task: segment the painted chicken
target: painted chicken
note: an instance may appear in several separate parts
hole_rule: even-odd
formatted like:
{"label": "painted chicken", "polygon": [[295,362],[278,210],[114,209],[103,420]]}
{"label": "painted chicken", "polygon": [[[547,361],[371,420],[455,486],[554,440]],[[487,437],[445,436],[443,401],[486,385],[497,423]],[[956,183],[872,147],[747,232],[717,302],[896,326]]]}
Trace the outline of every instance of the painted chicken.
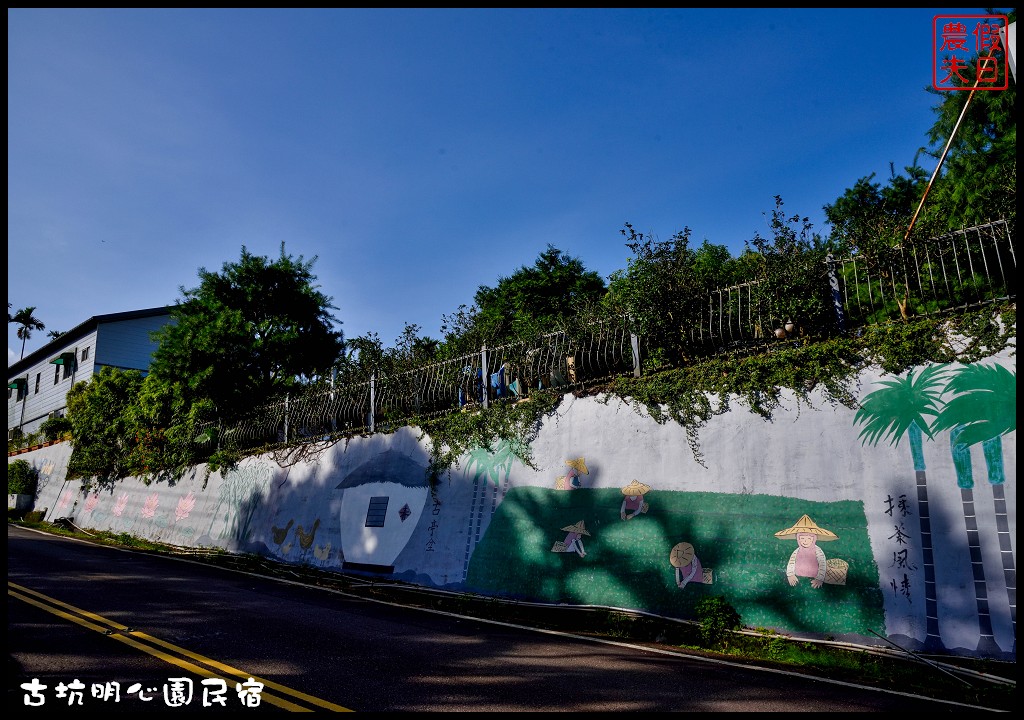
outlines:
{"label": "painted chicken", "polygon": [[299,541],[300,547],[304,550],[308,550],[312,545],[317,530],[321,520],[317,518],[308,532],[300,525],[297,526],[296,531]]}

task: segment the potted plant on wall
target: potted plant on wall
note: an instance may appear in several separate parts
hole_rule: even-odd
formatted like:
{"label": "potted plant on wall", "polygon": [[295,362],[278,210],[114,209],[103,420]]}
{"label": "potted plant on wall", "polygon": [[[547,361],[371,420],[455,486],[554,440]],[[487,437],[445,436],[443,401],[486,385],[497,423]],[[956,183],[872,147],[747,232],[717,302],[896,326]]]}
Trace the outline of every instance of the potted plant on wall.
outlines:
{"label": "potted plant on wall", "polygon": [[49,445],[69,438],[72,429],[71,422],[67,417],[50,417],[40,425],[40,429],[45,439],[45,444]]}

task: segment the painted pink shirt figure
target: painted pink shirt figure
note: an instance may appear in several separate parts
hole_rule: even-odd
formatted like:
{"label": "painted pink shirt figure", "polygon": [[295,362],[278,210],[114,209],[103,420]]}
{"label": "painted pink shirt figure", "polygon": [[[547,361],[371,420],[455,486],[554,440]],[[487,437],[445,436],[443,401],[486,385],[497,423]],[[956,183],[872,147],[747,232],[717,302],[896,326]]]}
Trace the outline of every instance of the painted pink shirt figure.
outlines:
{"label": "painted pink shirt figure", "polygon": [[582,536],[591,534],[585,528],[584,520],[581,520],[574,524],[560,528],[568,533],[563,541],[556,541],[551,548],[552,552],[575,552],[581,557],[586,557],[586,552],[583,545]]}
{"label": "painted pink shirt figure", "polygon": [[691,582],[703,583],[703,570],[700,562],[695,554],[689,564],[675,568],[677,586],[682,589]]}
{"label": "painted pink shirt figure", "polygon": [[581,557],[585,557],[586,553],[582,540],[582,535],[577,532],[569,532],[563,542],[565,548],[562,552],[577,552]]}
{"label": "painted pink shirt figure", "polygon": [[643,495],[625,496],[620,509],[620,517],[623,519],[629,519],[634,517],[642,511],[644,503]]}
{"label": "painted pink shirt figure", "polygon": [[797,534],[798,547],[790,556],[786,571],[788,581],[791,586],[796,586],[799,577],[806,577],[811,578],[811,587],[820,588],[824,581],[827,566],[824,553],[817,544],[817,537],[815,533],[807,532],[802,532]]}

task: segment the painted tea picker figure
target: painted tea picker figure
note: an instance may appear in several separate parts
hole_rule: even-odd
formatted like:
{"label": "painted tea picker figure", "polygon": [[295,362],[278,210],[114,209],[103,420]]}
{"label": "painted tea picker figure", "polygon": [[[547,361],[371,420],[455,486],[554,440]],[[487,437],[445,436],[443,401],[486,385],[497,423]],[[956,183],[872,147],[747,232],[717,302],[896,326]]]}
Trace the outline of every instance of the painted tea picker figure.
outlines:
{"label": "painted tea picker figure", "polygon": [[621,489],[624,498],[620,507],[620,516],[622,520],[629,520],[642,513],[647,513],[649,507],[649,503],[645,502],[644,495],[652,489],[649,486],[634,479],[631,483]]}
{"label": "painted tea picker figure", "polygon": [[586,557],[586,552],[582,540],[582,536],[591,536],[585,527],[584,521],[580,520],[576,524],[560,528],[568,533],[563,541],[556,541],[551,548],[551,552],[575,552],[582,557]]}
{"label": "painted tea picker figure", "polygon": [[681,542],[674,546],[670,553],[670,562],[675,569],[675,578],[677,586],[682,589],[691,582],[701,583],[710,582],[706,577],[700,561],[696,555],[694,547],[690,542]]}
{"label": "painted tea picker figure", "polygon": [[841,560],[827,560],[823,551],[818,545],[819,542],[838,540],[838,536],[831,532],[818,526],[808,515],[804,514],[792,527],[775,533],[776,537],[783,540],[796,539],[798,546],[790,556],[786,569],[787,582],[792,586],[797,586],[800,577],[810,578],[811,588],[820,588],[824,583],[837,584],[845,584],[848,563]]}
{"label": "painted tea picker figure", "polygon": [[589,475],[589,471],[582,456],[577,458],[565,461],[565,463],[570,469],[565,475],[557,478],[555,484],[555,489],[572,490],[582,488],[582,482],[580,475]]}

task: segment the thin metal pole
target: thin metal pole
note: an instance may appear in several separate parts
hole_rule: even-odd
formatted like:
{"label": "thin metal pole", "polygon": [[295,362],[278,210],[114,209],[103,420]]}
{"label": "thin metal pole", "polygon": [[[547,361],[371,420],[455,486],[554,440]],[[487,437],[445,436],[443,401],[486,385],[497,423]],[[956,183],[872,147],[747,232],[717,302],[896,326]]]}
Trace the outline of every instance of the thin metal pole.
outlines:
{"label": "thin metal pole", "polygon": [[[980,83],[981,77],[980,69],[974,86],[971,90],[958,119],[953,129],[940,157],[937,165],[930,179],[923,195],[911,221],[904,237],[904,242],[908,239],[926,199],[948,153],[954,138]],[[991,59],[992,53],[995,49],[994,44],[989,50],[987,57]]]}

